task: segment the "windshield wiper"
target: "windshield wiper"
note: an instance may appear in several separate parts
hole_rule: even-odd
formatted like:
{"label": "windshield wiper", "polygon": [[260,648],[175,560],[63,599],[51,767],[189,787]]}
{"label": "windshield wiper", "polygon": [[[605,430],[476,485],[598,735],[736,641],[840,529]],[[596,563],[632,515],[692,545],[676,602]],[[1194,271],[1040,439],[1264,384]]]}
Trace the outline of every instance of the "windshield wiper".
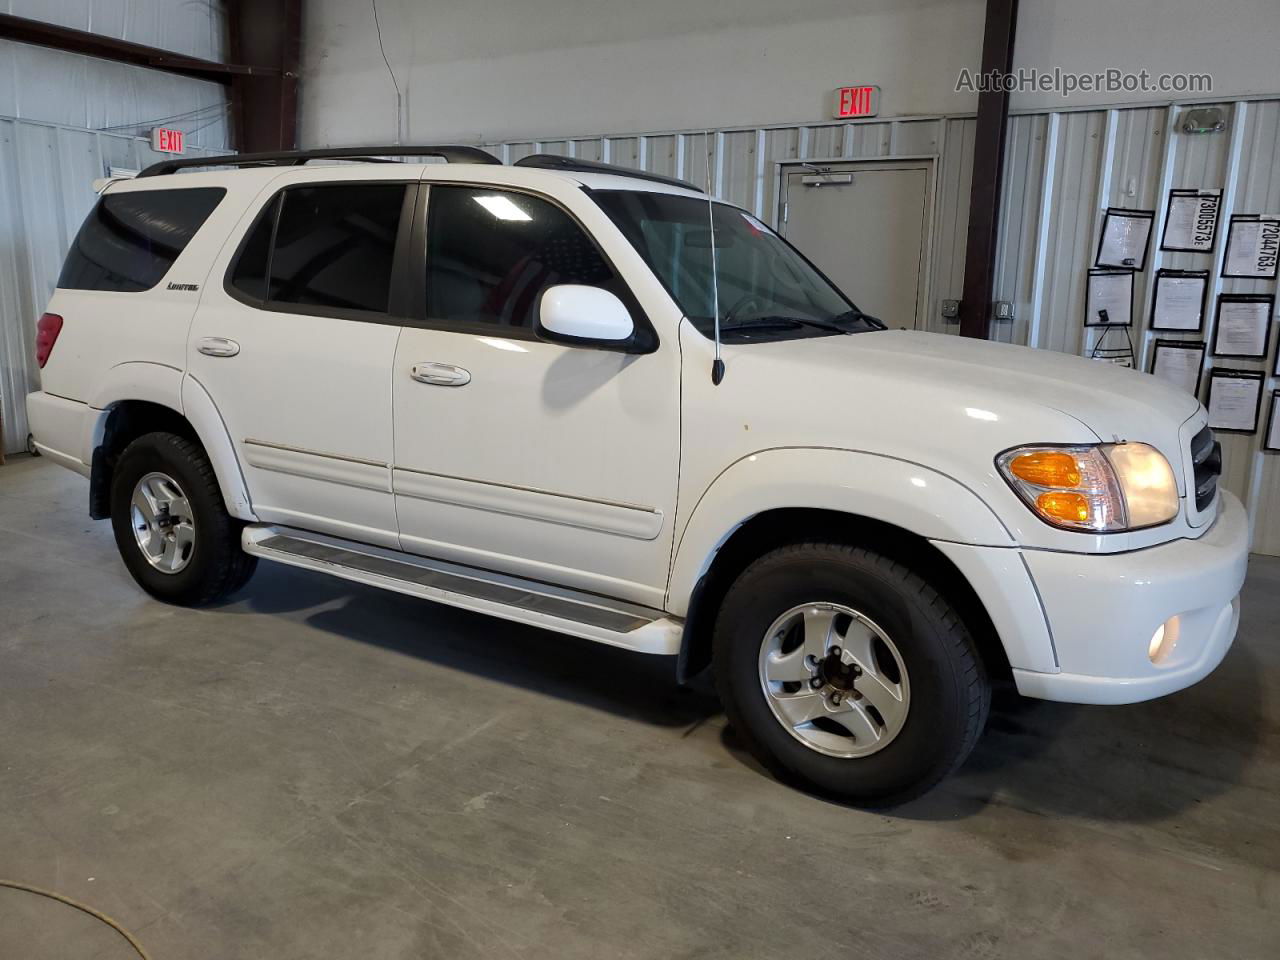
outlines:
{"label": "windshield wiper", "polygon": [[887,325],[880,319],[864,312],[856,308],[853,308],[845,312],[832,317],[829,322],[836,323],[850,321],[864,321],[876,329],[887,329]]}
{"label": "windshield wiper", "polygon": [[742,321],[737,321],[729,325],[721,324],[722,333],[751,329],[756,330],[774,328],[799,327],[807,327],[845,335],[851,335],[852,331],[835,323],[827,321],[783,315],[773,315]]}

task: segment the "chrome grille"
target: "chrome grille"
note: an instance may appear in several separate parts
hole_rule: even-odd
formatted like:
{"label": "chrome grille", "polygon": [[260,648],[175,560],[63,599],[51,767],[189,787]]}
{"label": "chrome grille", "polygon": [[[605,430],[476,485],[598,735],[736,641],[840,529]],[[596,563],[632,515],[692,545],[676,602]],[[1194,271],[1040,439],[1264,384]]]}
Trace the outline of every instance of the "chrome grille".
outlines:
{"label": "chrome grille", "polygon": [[1213,501],[1216,494],[1218,481],[1222,466],[1221,445],[1214,437],[1213,431],[1206,425],[1191,441],[1190,450],[1193,466],[1195,503],[1197,512],[1205,510]]}

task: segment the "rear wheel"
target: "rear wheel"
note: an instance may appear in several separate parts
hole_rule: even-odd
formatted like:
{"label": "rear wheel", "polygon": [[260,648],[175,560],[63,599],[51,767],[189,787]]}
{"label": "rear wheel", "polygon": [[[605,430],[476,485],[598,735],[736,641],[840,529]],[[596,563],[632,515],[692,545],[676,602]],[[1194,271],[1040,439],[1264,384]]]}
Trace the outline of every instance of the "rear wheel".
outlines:
{"label": "rear wheel", "polygon": [[839,544],[805,543],[774,550],[750,566],[729,589],[717,620],[713,648],[717,685],[730,720],[754,755],[776,772],[820,792],[865,805],[885,806],[907,801],[929,790],[967,758],[984,726],[990,700],[989,684],[976,649],[962,622],[936,589],[907,567],[872,551]]}
{"label": "rear wheel", "polygon": [[110,498],[112,523],[117,545],[127,568],[141,587],[156,598],[172,603],[195,606],[214,602],[246,584],[256,566],[256,558],[244,553],[239,543],[242,524],[227,514],[212,467],[200,446],[176,435],[158,432],[144,435],[131,443],[121,455],[113,473]]}

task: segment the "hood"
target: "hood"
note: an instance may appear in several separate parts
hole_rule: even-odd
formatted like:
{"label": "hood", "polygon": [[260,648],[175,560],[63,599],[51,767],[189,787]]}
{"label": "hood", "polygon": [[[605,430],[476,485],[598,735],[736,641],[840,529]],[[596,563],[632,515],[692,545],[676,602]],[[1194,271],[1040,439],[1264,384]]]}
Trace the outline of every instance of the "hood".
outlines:
{"label": "hood", "polygon": [[817,366],[829,371],[858,371],[905,385],[913,382],[944,385],[975,402],[980,398],[998,413],[1005,407],[1025,408],[1028,404],[1059,411],[1088,426],[1101,440],[1149,440],[1152,425],[1163,421],[1178,427],[1200,408],[1196,398],[1148,374],[1109,363],[1038,349],[961,337],[910,331],[880,331],[852,336],[785,341],[774,344],[779,363],[799,362],[810,368]]}
{"label": "hood", "polygon": [[1195,398],[1144,373],[1099,361],[1006,344],[911,331],[888,331],[722,346],[727,372],[719,387],[709,384],[711,343],[686,324],[684,417],[688,436],[708,436],[728,454],[746,455],[760,450],[793,446],[833,447],[867,452],[921,464],[958,480],[1019,525],[1031,518],[995,468],[996,455],[1016,446],[1039,444],[1087,444],[1125,440],[1151,444],[1167,457],[1185,493],[1187,423],[1201,408]]}

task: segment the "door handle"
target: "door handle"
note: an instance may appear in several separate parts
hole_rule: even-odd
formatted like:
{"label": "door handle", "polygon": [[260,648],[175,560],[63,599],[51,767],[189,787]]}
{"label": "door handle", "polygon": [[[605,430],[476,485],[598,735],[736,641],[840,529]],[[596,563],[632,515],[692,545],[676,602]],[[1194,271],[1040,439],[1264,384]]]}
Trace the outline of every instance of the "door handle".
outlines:
{"label": "door handle", "polygon": [[422,362],[414,364],[411,368],[410,375],[416,381],[432,385],[451,386],[463,386],[470,382],[471,374],[466,369],[450,364],[434,362]]}
{"label": "door handle", "polygon": [[208,337],[200,339],[196,349],[202,354],[213,357],[233,357],[239,354],[240,346],[236,341],[218,337]]}

